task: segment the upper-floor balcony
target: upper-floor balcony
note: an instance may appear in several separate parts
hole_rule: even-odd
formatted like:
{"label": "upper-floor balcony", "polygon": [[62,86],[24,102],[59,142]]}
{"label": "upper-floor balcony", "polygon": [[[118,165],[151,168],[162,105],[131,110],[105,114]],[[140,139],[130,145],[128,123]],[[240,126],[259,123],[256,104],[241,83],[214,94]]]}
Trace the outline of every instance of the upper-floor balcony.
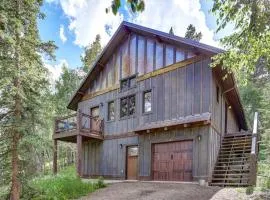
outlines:
{"label": "upper-floor balcony", "polygon": [[71,142],[76,142],[76,139],[77,135],[82,135],[84,140],[93,139],[103,140],[103,120],[98,117],[94,117],[90,115],[83,113],[79,110],[77,113],[70,115],[58,118],[55,121],[55,128],[53,136],[53,140],[54,139]]}

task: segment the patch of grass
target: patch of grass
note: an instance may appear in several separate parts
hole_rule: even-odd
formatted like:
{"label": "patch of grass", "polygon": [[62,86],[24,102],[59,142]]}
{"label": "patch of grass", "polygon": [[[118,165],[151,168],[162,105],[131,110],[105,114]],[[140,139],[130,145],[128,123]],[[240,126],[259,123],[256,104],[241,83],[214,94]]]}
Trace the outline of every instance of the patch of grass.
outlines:
{"label": "patch of grass", "polygon": [[56,176],[50,175],[43,177],[37,178],[31,181],[27,186],[31,186],[26,188],[23,193],[24,194],[22,199],[26,199],[41,200],[45,199],[48,200],[53,200],[57,199],[58,200],[75,199],[88,194],[96,190],[105,186],[103,179],[100,179],[96,182],[84,182],[79,178],[77,176],[74,167],[69,167],[62,171]]}

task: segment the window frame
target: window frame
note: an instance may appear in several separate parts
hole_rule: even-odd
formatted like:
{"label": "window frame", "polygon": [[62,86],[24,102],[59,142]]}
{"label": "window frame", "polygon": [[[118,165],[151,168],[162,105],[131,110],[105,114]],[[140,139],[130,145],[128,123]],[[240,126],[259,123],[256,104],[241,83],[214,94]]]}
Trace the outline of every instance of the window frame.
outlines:
{"label": "window frame", "polygon": [[[128,91],[128,90],[136,87],[137,80],[136,82],[136,80],[137,74],[133,74],[135,75],[132,75],[122,79],[120,79],[120,92]],[[127,81],[127,86],[128,84],[127,88],[123,89],[122,86],[122,82],[125,82],[123,81]],[[135,79],[135,83],[134,86],[131,86],[131,80],[134,79]]]}
{"label": "window frame", "polygon": [[[136,115],[136,94],[130,94],[132,95],[128,95],[120,98],[119,105],[119,113],[120,119],[124,119],[132,117]],[[135,112],[133,114],[129,114],[130,108],[129,103],[127,103],[127,115],[123,116],[122,117],[121,107],[122,109],[121,104],[121,103],[123,99],[128,99],[128,100],[132,97],[134,97],[135,101]]]}
{"label": "window frame", "polygon": [[[143,98],[142,103],[143,101],[142,109],[142,113],[145,114],[149,114],[153,112],[153,105],[152,94],[152,90],[150,89],[143,91],[142,100]],[[151,94],[151,102],[150,100],[151,106],[151,110],[149,111],[145,111],[145,94],[150,92]]]}
{"label": "window frame", "polygon": [[[116,108],[116,104],[115,100],[110,100],[112,101],[108,101],[107,104],[107,120],[108,122],[115,121],[116,117],[116,112],[115,114]],[[109,108],[110,103],[113,103],[114,105],[114,119],[111,119],[109,118],[110,114],[109,110],[110,106]]]}

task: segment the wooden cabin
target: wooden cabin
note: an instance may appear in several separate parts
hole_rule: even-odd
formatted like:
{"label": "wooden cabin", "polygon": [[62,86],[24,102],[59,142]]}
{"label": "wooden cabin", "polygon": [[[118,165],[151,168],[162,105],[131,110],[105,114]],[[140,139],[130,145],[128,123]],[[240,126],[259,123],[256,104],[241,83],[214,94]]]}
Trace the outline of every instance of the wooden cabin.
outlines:
{"label": "wooden cabin", "polygon": [[[55,132],[53,136],[55,150],[54,165],[54,171],[57,171],[57,140],[77,143],[78,152],[77,163],[78,176],[92,178],[101,176],[110,179],[162,180],[165,181],[197,181],[202,179],[214,185],[250,185],[255,181],[249,176],[255,169],[244,170],[246,166],[250,166],[251,143],[251,134],[248,129],[235,80],[233,74],[228,74],[227,79],[222,79],[227,72],[220,66],[211,69],[211,57],[224,51],[217,48],[191,40],[126,22],[122,23],[100,55],[83,81],[70,101],[67,107],[72,110],[77,111],[76,115],[60,118],[56,120]],[[232,167],[234,159],[233,154],[240,167],[239,170]],[[241,149],[240,153],[235,150]]]}

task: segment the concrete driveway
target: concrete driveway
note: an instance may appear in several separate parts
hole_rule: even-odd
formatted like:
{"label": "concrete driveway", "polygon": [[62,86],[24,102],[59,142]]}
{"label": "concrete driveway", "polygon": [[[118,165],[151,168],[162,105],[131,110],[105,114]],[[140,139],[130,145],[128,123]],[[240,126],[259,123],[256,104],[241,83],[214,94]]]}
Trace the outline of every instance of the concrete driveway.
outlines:
{"label": "concrete driveway", "polygon": [[90,199],[97,200],[158,200],[209,200],[214,194],[218,192],[221,188],[215,187],[203,187],[196,184],[188,183],[175,183],[143,182],[122,182],[120,183],[114,183],[109,185],[105,188],[99,190],[93,193],[86,197],[84,197],[80,200],[86,200]]}

